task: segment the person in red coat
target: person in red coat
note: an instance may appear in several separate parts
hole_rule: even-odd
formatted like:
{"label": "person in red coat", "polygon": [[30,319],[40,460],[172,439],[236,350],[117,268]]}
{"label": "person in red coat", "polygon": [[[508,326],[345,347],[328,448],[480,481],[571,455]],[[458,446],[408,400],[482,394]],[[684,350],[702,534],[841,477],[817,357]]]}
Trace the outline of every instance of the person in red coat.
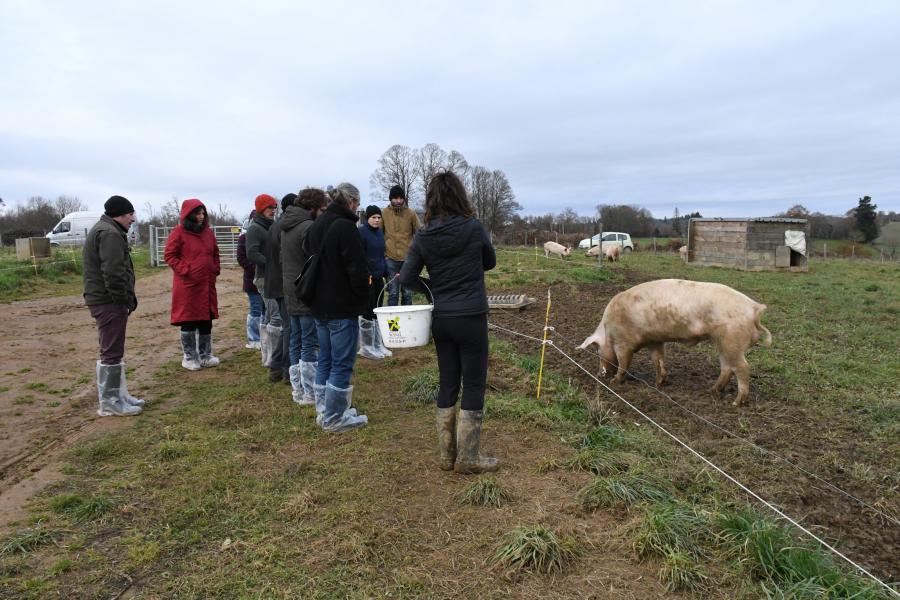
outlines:
{"label": "person in red coat", "polygon": [[215,283],[220,271],[220,256],[214,233],[209,229],[206,208],[198,198],[183,201],[180,215],[181,221],[171,232],[165,245],[164,260],[173,270],[171,317],[170,321],[172,325],[180,326],[183,355],[182,366],[186,369],[195,371],[205,367],[213,367],[219,364],[219,359],[212,354],[212,320],[218,318],[217,297]]}

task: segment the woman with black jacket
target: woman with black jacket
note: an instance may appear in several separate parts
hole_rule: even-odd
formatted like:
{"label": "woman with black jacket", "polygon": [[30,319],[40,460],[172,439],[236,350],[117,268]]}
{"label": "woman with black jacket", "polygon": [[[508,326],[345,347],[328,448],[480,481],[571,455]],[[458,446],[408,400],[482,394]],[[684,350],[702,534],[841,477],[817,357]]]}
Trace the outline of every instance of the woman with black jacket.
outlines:
{"label": "woman with black jacket", "polygon": [[[399,275],[401,285],[425,293],[421,282],[427,283],[434,300],[432,331],[438,360],[440,385],[437,401],[437,427],[440,455],[440,469],[463,473],[495,472],[499,467],[498,460],[479,454],[488,361],[488,336],[487,317],[489,310],[483,273],[496,265],[496,255],[487,232],[474,216],[474,211],[467,198],[464,186],[455,174],[448,172],[434,176],[427,190],[425,205],[425,227],[417,232]],[[456,414],[456,401],[462,386],[462,399],[458,420]],[[427,268],[431,281],[418,278],[423,267]]]}

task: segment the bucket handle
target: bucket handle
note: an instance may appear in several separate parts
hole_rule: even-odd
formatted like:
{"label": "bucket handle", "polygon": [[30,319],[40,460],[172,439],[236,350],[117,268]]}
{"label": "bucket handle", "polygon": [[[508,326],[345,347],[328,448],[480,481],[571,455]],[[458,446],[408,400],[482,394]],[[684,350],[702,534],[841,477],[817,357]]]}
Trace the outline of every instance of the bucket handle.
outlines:
{"label": "bucket handle", "polygon": [[[381,307],[381,300],[387,287],[392,283],[394,279],[398,279],[400,275],[398,272],[395,276],[387,280],[387,283],[383,287],[380,293],[379,293],[377,305]],[[425,283],[420,276],[420,282],[428,291],[429,296],[431,297],[431,302],[433,306],[434,303],[434,297],[432,292],[429,286]]]}

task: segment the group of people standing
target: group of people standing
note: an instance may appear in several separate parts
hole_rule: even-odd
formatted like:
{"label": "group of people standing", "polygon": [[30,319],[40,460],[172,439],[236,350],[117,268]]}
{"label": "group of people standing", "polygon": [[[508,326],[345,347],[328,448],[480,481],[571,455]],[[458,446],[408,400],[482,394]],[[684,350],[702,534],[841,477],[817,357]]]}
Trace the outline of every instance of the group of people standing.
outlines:
{"label": "group of people standing", "polygon": [[[247,228],[238,241],[238,259],[244,270],[243,288],[251,305],[246,320],[247,348],[259,348],[271,381],[290,382],[294,403],[315,406],[317,423],[327,432],[340,432],[366,425],[369,419],[352,407],[352,376],[357,354],[376,360],[392,355],[382,342],[374,313],[386,287],[389,305],[411,304],[413,291],[430,294],[434,304],[432,329],[440,374],[436,422],[442,469],[468,473],[497,470],[497,461],[479,453],[488,357],[487,317],[488,306],[483,274],[497,262],[489,236],[478,222],[460,179],[451,172],[435,175],[426,193],[424,229],[399,186],[391,188],[388,207],[367,206],[363,223],[359,224],[360,190],[346,182],[326,190],[308,188],[278,200],[264,193],[256,197]],[[123,361],[125,322],[137,306],[133,270],[125,234],[135,215],[129,200],[114,195],[105,205],[106,214],[90,233],[85,248],[85,299],[98,326],[101,350],[97,377],[101,416],[140,414],[144,402],[127,394]],[[183,202],[180,223],[169,233],[164,256],[173,272],[171,323],[180,328],[183,368],[194,371],[220,364],[212,351],[212,321],[219,317],[215,284],[220,271],[219,251],[202,202],[194,199]],[[316,281],[312,299],[305,304],[294,294],[294,282],[314,254],[322,274]],[[456,403],[462,390],[462,403],[457,417]],[[419,276],[427,268],[431,280]]]}

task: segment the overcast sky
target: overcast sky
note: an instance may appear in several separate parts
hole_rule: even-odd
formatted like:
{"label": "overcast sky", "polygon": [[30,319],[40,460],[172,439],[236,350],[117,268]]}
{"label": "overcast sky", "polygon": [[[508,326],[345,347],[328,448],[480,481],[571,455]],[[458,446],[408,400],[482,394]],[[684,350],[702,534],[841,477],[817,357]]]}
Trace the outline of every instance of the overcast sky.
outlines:
{"label": "overcast sky", "polygon": [[138,207],[192,197],[244,213],[259,192],[280,196],[305,186],[351,181],[363,190],[363,204],[384,200],[371,193],[368,181],[380,155],[393,143],[416,147],[432,142],[462,153],[471,163],[505,171],[526,215],[560,211],[567,206],[591,216],[599,203],[634,204],[661,216],[698,210],[705,216],[765,216],[799,203],[814,211],[841,214],[869,194],[882,211],[900,209],[900,1],[594,2],[209,2],[0,0],[0,196],[9,204],[34,196],[75,195],[98,210],[110,194],[126,195]]}

